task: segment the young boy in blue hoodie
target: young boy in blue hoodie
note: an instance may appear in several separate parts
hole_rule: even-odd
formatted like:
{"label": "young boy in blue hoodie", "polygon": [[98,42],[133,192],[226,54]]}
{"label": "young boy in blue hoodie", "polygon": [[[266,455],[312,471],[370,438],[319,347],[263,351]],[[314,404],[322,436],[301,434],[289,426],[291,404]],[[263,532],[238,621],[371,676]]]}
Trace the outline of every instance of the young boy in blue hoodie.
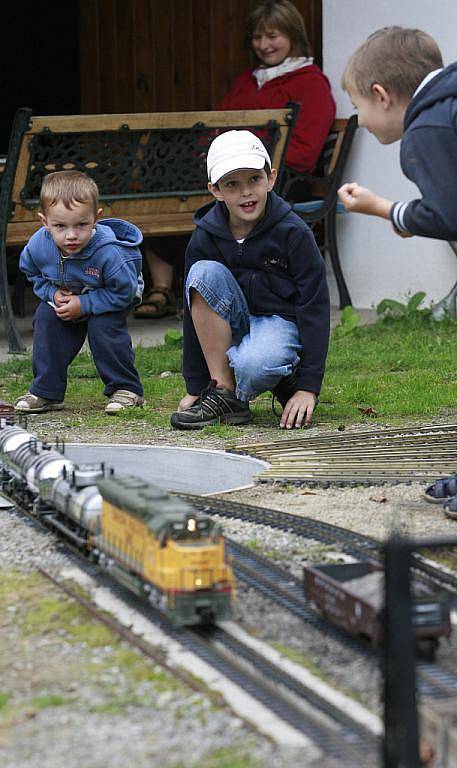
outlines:
{"label": "young boy in blue hoodie", "polygon": [[38,215],[43,225],[32,237],[20,256],[20,267],[33,285],[34,292],[41,300],[34,317],[33,366],[34,379],[30,391],[16,401],[15,411],[34,413],[62,409],[67,385],[67,369],[87,338],[98,373],[105,385],[104,394],[110,399],[104,411],[111,416],[126,408],[143,405],[143,389],[134,364],[134,355],[126,321],[129,310],[140,301],[143,287],[141,272],[140,231],[128,222],[111,218],[98,223],[100,214],[98,188],[94,181],[85,174],[77,171],[62,171],[49,174],[44,178],[40,194],[41,211]]}
{"label": "young boy in blue hoodie", "polygon": [[280,426],[288,429],[310,424],[323,377],[329,337],[329,300],[324,263],[310,229],[273,190],[276,174],[262,141],[249,131],[227,131],[215,138],[209,149],[207,159],[209,189],[216,200],[198,211],[195,217],[196,227],[186,251],[183,372],[188,392],[171,418],[172,426],[179,429],[197,429],[216,423],[244,424],[252,419],[248,402],[264,391],[272,390],[283,407]]}
{"label": "young boy in blue hoodie", "polygon": [[415,235],[453,241],[457,239],[457,62],[443,69],[442,54],[435,40],[424,31],[393,26],[375,31],[350,58],[343,73],[342,83],[358,112],[359,126],[365,127],[383,144],[390,144],[401,138],[400,161],[404,175],[418,186],[422,197],[411,201],[391,202],[354,182],[343,185],[339,191],[340,198],[349,211],[374,215],[389,220],[398,234],[404,237]]}

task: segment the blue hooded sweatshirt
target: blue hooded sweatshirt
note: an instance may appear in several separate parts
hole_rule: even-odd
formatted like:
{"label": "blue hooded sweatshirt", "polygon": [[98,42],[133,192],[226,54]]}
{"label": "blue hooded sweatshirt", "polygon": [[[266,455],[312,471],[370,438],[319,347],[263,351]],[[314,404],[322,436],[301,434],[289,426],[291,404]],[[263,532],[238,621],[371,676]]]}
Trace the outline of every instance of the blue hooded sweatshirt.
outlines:
{"label": "blue hooded sweatshirt", "polygon": [[66,289],[79,296],[83,315],[96,314],[119,311],[141,301],[144,284],[141,272],[142,258],[139,246],[142,241],[142,234],[136,226],[126,221],[115,219],[106,219],[96,224],[94,233],[83,251],[63,257],[47,229],[43,227],[33,235],[21,254],[19,266],[33,285],[34,292],[42,301],[52,302],[57,289]]}
{"label": "blue hooded sweatshirt", "polygon": [[400,232],[408,232],[415,235],[446,240],[457,240],[457,63],[453,63],[434,76],[412,99],[405,113],[404,132],[401,142],[400,159],[402,170],[408,179],[415,183],[421,192],[422,198],[406,202],[397,202],[392,206],[391,217],[394,227]]}
{"label": "blue hooded sweatshirt", "polygon": [[[290,205],[273,192],[269,192],[264,215],[241,244],[237,242],[228,226],[228,211],[225,203],[218,201],[202,207],[194,217],[196,227],[186,251],[186,276],[193,263],[202,260],[213,260],[224,264],[236,278],[246,298],[250,313],[259,316],[278,315],[296,323],[298,327],[302,346],[301,360],[297,373],[298,388],[318,393],[322,383],[328,346],[330,309],[324,262],[310,229],[291,209]],[[184,351],[183,370],[188,393],[196,396],[208,383],[210,376],[193,324],[188,307],[184,307]]]}

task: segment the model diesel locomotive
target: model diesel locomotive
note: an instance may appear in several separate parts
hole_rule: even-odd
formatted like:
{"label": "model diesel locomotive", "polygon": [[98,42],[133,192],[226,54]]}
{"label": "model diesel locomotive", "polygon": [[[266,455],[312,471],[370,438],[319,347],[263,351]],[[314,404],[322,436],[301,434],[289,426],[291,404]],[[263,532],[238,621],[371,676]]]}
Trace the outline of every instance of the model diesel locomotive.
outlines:
{"label": "model diesel locomotive", "polygon": [[[373,647],[379,646],[383,641],[384,589],[384,570],[376,564],[368,561],[339,564],[325,564],[304,567],[304,595],[330,622],[339,626],[351,633],[369,641]],[[418,650],[424,655],[432,655],[438,644],[438,637],[449,636],[451,632],[450,611],[449,604],[422,584],[414,581],[412,585],[413,598],[412,619]]]}
{"label": "model diesel locomotive", "polygon": [[231,567],[227,561],[221,529],[215,522],[186,503],[138,477],[116,475],[102,464],[76,465],[65,456],[62,447],[52,448],[21,427],[0,421],[0,489],[48,526],[59,531],[85,554],[123,583],[164,612],[178,625],[212,623],[230,618],[232,614],[233,578]]}

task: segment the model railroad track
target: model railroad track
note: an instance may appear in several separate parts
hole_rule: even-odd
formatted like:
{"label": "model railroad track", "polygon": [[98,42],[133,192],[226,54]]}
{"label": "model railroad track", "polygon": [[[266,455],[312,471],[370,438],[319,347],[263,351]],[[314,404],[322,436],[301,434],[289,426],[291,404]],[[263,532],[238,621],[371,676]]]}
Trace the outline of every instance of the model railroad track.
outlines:
{"label": "model railroad track", "polygon": [[345,632],[330,624],[315,611],[307,605],[303,593],[303,584],[290,573],[272,563],[268,559],[257,554],[240,544],[226,537],[229,552],[233,558],[233,569],[236,577],[300,619],[305,623],[331,636],[357,653],[365,653],[371,655],[370,651]]}
{"label": "model railroad track", "polygon": [[316,438],[297,437],[269,442],[238,445],[231,448],[231,452],[246,454],[269,462],[270,466],[259,478],[260,482],[278,482],[311,486],[388,484],[432,481],[438,477],[457,473],[457,425],[433,425],[416,428],[373,430],[354,433],[340,433],[320,436]]}
{"label": "model railroad track", "polygon": [[[311,740],[326,754],[337,758],[340,765],[352,768],[356,765],[377,766],[380,741],[369,729],[355,721],[345,712],[293,677],[221,627],[205,628],[176,628],[167,617],[141,600],[121,585],[114,583],[104,574],[94,572],[94,568],[83,563],[81,568],[88,571],[96,582],[108,589],[142,616],[159,628],[188,651],[194,654],[264,706],[278,718]],[[69,586],[41,568],[41,573],[71,597],[75,599],[96,618],[112,629],[118,635],[176,676],[176,670],[168,665],[165,658],[149,643],[136,635]],[[191,684],[194,690],[202,690],[189,674],[178,671],[177,676],[184,684]]]}
{"label": "model railroad track", "polygon": [[[65,548],[77,557],[79,567],[112,592],[120,595],[122,600],[145,617],[159,625],[161,629],[238,685],[292,727],[307,736],[327,754],[337,757],[341,765],[351,767],[362,763],[366,767],[377,765],[378,740],[368,729],[356,722],[334,705],[235,638],[219,627],[211,630],[175,628],[167,618],[121,585],[113,581],[104,573],[99,573],[97,566],[81,561],[80,552],[66,541]],[[93,615],[119,635],[194,689],[200,689],[188,675],[177,672],[155,648],[65,584],[44,569],[40,569],[41,573],[75,599]],[[290,593],[289,602],[297,604],[305,602],[298,597],[299,583],[287,573],[265,561],[262,568],[270,571],[270,576],[264,574],[263,583],[271,582],[268,591],[269,598],[282,592],[281,605],[286,592]],[[426,683],[422,693],[437,698],[449,696],[449,686],[454,693],[457,679],[448,680],[446,671],[440,670],[438,686],[435,682],[436,671],[433,665],[425,665]],[[246,561],[247,549],[239,573],[258,573],[260,562],[265,559],[251,553],[251,566]],[[298,611],[301,618],[307,617],[318,627],[322,623],[319,617],[312,618],[311,611],[303,610],[303,604]],[[282,584],[281,591],[274,588],[274,581],[279,578]],[[235,546],[237,561],[241,561],[239,544]],[[37,524],[44,525],[32,515],[26,514]],[[331,633],[344,635],[332,627]],[[270,577],[275,570],[275,578]],[[19,506],[18,511],[25,512]]]}
{"label": "model railroad track", "polygon": [[[118,582],[112,580],[106,572],[84,559],[76,546],[70,541],[64,541],[63,545],[68,554],[72,556],[80,569],[87,574],[99,585],[104,587],[176,641],[241,688],[284,722],[319,746],[324,752],[337,758],[340,765],[350,768],[359,764],[376,768],[379,749],[378,738],[366,727],[355,721],[337,706],[297,680],[247,645],[220,628],[176,628],[166,616]],[[178,672],[166,662],[166,658],[149,643],[84,597],[75,589],[43,568],[39,568],[40,573],[82,606],[93,616],[129,643],[196,690],[203,689],[187,674]],[[44,522],[16,503],[13,509],[25,515],[38,527],[48,530]]]}
{"label": "model railroad track", "polygon": [[[361,654],[378,663],[379,657],[378,652],[342,630],[335,627],[323,618],[307,604],[303,594],[303,584],[291,574],[265,558],[230,539],[226,539],[229,550],[233,557],[233,566],[236,577],[259,591],[265,596],[303,621],[330,636],[357,654]],[[419,659],[417,665],[419,690],[422,696],[435,699],[454,697],[457,689],[457,675],[435,663],[427,663]]]}
{"label": "model railroad track", "polygon": [[[352,718],[330,702],[252,649],[223,629],[216,627],[204,641],[213,649],[219,649],[223,659],[235,660],[235,669],[241,668],[255,684],[259,682],[266,693],[266,698],[261,691],[263,703],[272,709],[273,697],[279,695],[280,708],[276,711],[278,704],[274,703],[273,711],[292,726],[306,735],[327,754],[337,758],[340,764],[357,765],[362,758],[364,766],[375,762],[379,746],[378,741],[366,728],[354,722]],[[327,717],[333,725],[329,728],[322,719]],[[249,692],[253,693],[251,681]],[[308,711],[311,706],[315,714]],[[202,635],[201,628],[196,634]],[[231,675],[227,669],[223,673]],[[287,706],[284,710],[284,700]]]}
{"label": "model railroad track", "polygon": [[[382,562],[382,543],[368,536],[304,516],[300,516],[281,511],[259,507],[243,503],[186,494],[178,494],[188,500],[196,507],[209,513],[230,519],[237,519],[282,530],[303,538],[310,539],[330,545],[357,559]],[[440,568],[419,554],[412,557],[413,572],[424,581],[448,592],[452,603],[457,603],[457,574],[448,569]]]}

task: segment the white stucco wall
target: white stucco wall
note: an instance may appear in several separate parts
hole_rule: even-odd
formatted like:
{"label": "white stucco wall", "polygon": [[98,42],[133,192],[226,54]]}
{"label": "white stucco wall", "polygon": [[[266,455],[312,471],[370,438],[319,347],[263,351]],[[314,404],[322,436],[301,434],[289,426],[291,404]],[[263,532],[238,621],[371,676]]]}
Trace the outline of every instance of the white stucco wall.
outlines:
{"label": "white stucco wall", "polygon": [[[422,290],[426,292],[426,303],[440,301],[457,279],[457,260],[447,243],[421,238],[401,239],[393,233],[388,222],[358,214],[338,216],[338,240],[342,265],[354,306],[362,308],[373,306],[386,297],[402,300],[407,294]],[[376,29],[395,24],[424,29],[436,39],[442,51],[445,65],[457,60],[457,0],[417,0],[400,3],[396,0],[323,0],[323,50],[324,70],[330,80],[337,105],[337,117],[348,117],[353,111],[350,101],[340,86],[341,73],[350,54]],[[382,146],[364,129],[359,129],[355,138],[344,181],[357,181],[391,200],[413,199],[418,196],[417,188],[402,176],[399,163],[399,142],[389,146]],[[338,299],[333,277],[329,267],[329,279],[333,304],[338,304]]]}

